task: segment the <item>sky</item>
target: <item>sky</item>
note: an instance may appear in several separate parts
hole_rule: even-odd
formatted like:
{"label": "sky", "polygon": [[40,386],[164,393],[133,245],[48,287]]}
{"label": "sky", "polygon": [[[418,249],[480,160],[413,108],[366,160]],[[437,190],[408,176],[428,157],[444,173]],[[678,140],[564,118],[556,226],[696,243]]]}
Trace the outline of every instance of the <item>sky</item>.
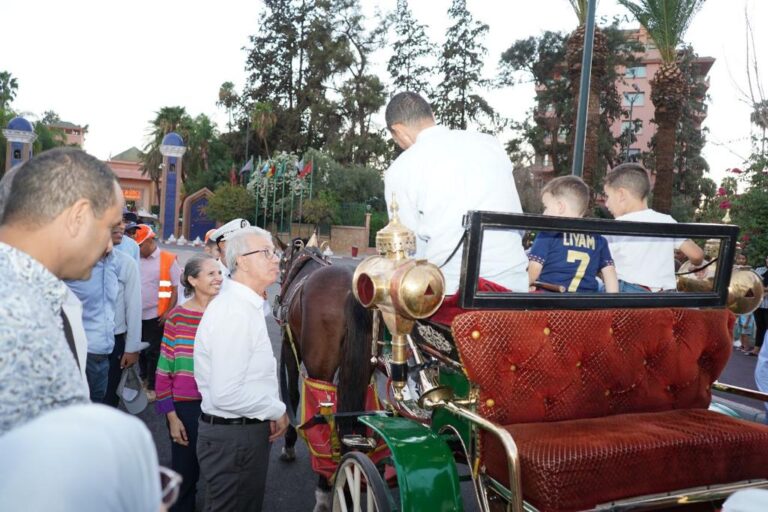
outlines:
{"label": "sky", "polygon": [[[103,160],[133,146],[145,146],[150,121],[162,106],[182,105],[193,115],[205,112],[225,130],[226,113],[215,105],[221,82],[232,81],[240,91],[246,80],[244,66],[249,34],[257,32],[261,0],[224,0],[217,2],[166,0],[161,1],[137,0],[127,3],[74,0],[31,0],[3,4],[3,26],[0,30],[0,70],[10,71],[20,85],[13,107],[34,120],[47,110],[55,110],[63,120],[89,127],[84,149]],[[750,152],[750,109],[742,91],[746,91],[744,10],[746,5],[754,25],[768,18],[768,0],[707,0],[684,38],[701,55],[717,59],[710,73],[709,112],[705,125],[710,131],[704,152],[717,182],[728,168],[740,166]],[[541,34],[544,30],[571,31],[577,20],[567,0],[506,1],[494,0],[467,0],[468,8],[478,20],[488,24],[486,73],[490,77],[496,74],[499,57],[515,40]],[[533,86],[526,84],[485,93],[498,112],[521,121],[533,102]],[[428,26],[428,33],[434,42],[441,44],[449,21],[447,13],[451,0],[410,0],[415,17]],[[759,63],[763,68],[763,86],[768,94],[768,32],[757,30],[754,34]],[[638,26],[615,0],[599,0],[597,17],[625,16],[624,27]],[[373,13],[374,9],[394,10],[397,0],[360,0],[366,12]],[[384,77],[388,54],[381,52],[376,56]]]}

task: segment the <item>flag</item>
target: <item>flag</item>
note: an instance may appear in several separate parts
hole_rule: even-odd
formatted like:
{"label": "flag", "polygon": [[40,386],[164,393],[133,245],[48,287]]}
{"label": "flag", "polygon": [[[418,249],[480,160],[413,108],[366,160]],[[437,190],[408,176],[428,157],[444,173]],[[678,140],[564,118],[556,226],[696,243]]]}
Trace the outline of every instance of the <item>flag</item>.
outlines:
{"label": "flag", "polygon": [[284,161],[284,162],[278,164],[276,174],[278,178],[283,176],[285,172],[287,164],[288,163]]}
{"label": "flag", "polygon": [[266,175],[267,178],[269,178],[273,177],[275,173],[276,167],[274,163],[270,163],[268,171]]}
{"label": "flag", "polygon": [[241,168],[240,173],[241,174],[248,172],[251,172],[253,169],[253,157],[252,155],[245,165]]}
{"label": "flag", "polygon": [[261,174],[264,175],[268,172],[270,164],[270,162],[268,161],[266,161],[263,166],[261,170]]}
{"label": "flag", "polygon": [[312,172],[313,168],[313,162],[311,159],[303,168],[299,174],[298,173],[298,177],[303,179],[304,178]]}

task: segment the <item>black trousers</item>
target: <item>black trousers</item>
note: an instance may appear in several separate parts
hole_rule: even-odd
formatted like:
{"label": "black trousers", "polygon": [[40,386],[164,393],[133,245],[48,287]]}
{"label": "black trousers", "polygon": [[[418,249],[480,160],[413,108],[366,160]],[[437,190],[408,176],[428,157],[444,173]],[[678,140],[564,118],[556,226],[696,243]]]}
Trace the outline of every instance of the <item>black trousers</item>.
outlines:
{"label": "black trousers", "polygon": [[754,316],[756,325],[755,344],[756,347],[761,347],[763,344],[763,340],[767,330],[768,330],[768,308],[759,308],[754,311]]}
{"label": "black trousers", "polygon": [[201,401],[185,401],[183,402],[174,402],[175,411],[185,428],[189,445],[185,446],[175,443],[171,439],[171,468],[182,475],[183,479],[177,503],[171,508],[169,512],[195,512],[196,490],[199,474],[199,466],[197,456],[198,421],[201,414]]}
{"label": "black trousers", "polygon": [[207,485],[206,506],[204,510],[208,512],[261,512],[265,489],[271,444],[268,439],[270,434],[270,422],[246,425],[210,425],[201,421],[199,425],[197,451],[201,474]]}
{"label": "black trousers", "polygon": [[155,390],[155,374],[160,353],[160,349],[163,333],[163,327],[160,323],[158,318],[153,319],[142,320],[142,341],[149,343],[149,347],[142,351],[140,357],[140,369],[142,377],[146,378],[147,382],[147,390]]}
{"label": "black trousers", "polygon": [[117,394],[117,390],[121,376],[122,371],[120,367],[120,363],[125,350],[126,333],[115,335],[115,344],[112,352],[109,357],[109,369],[107,387],[103,403],[113,407],[118,407],[119,401],[119,397]]}

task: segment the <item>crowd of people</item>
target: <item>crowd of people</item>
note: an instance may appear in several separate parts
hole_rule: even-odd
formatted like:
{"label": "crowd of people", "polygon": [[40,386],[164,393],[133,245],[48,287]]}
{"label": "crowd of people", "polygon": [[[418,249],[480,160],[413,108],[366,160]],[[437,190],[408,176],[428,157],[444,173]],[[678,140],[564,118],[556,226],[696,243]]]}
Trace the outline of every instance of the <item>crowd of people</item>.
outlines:
{"label": "crowd of people", "polygon": [[[154,230],[126,210],[117,178],[105,164],[76,148],[59,148],[42,153],[5,174],[0,184],[0,347],[0,451],[0,494],[20,509],[41,510],[57,499],[62,510],[194,510],[199,477],[206,483],[206,510],[258,511],[262,508],[271,444],[286,432],[289,420],[278,392],[277,371],[265,321],[267,288],[278,279],[280,257],[268,232],[237,218],[206,234],[204,252],[180,265],[175,254],[160,247]],[[416,233],[417,256],[442,266],[448,296],[457,292],[461,270],[455,247],[463,233],[462,217],[469,209],[522,213],[509,159],[498,141],[489,135],[453,130],[436,125],[429,103],[414,92],[395,95],[386,108],[386,125],[403,152],[384,174],[388,205],[396,195],[401,221]],[[681,251],[695,266],[703,261],[703,251],[691,240],[605,236],[598,234],[540,233],[526,253],[518,231],[487,232],[481,262],[481,279],[512,291],[608,292],[656,292],[675,289],[675,249]],[[607,209],[620,221],[672,223],[674,219],[647,207],[651,184],[648,172],[638,164],[621,164],[606,176],[604,188]],[[146,397],[166,420],[171,448],[171,469],[160,468],[150,434],[142,422],[118,410],[120,402],[129,402],[123,386],[128,374],[143,377]],[[545,215],[576,218],[585,216],[592,199],[589,187],[577,177],[564,177],[551,180],[541,192]],[[100,475],[100,486],[83,485],[74,481],[78,473],[62,469],[74,459],[84,472]],[[759,346],[768,320],[768,300],[754,315]],[[33,485],[43,466],[55,493],[34,492]],[[738,320],[742,334],[751,332],[750,319]]]}

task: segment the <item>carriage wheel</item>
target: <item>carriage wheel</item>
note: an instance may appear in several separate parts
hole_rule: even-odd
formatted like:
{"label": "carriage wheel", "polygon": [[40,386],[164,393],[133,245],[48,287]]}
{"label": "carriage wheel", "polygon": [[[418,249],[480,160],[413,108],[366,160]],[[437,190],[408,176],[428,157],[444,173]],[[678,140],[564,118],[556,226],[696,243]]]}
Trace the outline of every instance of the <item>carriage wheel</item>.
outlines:
{"label": "carriage wheel", "polygon": [[350,452],[343,457],[337,471],[333,491],[333,512],[391,512],[388,488],[372,461],[365,454],[358,452]]}

